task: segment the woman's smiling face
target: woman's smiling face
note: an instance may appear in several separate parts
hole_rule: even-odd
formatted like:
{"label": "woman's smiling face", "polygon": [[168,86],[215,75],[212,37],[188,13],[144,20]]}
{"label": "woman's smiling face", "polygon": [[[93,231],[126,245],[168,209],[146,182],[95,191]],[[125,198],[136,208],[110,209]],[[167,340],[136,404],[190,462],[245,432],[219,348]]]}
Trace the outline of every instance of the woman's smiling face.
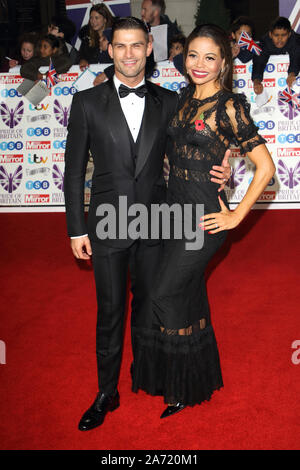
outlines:
{"label": "woman's smiling face", "polygon": [[214,83],[218,77],[221,70],[224,65],[225,61],[221,56],[220,48],[211,38],[205,37],[199,37],[190,42],[185,64],[187,73],[195,85],[200,85],[207,84],[211,82]]}

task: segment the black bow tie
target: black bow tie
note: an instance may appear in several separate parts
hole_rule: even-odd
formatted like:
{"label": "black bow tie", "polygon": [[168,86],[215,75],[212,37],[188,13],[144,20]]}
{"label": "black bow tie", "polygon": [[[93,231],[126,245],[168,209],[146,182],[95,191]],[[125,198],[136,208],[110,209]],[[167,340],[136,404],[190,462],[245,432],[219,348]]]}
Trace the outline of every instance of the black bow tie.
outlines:
{"label": "black bow tie", "polygon": [[120,98],[123,98],[127,96],[131,93],[135,93],[138,97],[142,98],[145,97],[146,93],[147,93],[147,89],[146,85],[143,85],[137,88],[130,88],[122,84],[121,84],[119,88],[119,94]]}

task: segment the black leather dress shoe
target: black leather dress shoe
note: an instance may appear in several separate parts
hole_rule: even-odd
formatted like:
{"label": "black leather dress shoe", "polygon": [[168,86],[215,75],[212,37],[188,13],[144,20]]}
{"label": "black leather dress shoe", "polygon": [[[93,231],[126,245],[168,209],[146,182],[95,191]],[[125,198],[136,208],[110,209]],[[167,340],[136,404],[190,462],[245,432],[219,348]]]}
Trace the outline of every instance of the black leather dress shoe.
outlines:
{"label": "black leather dress shoe", "polygon": [[167,407],[164,411],[160,417],[161,419],[164,418],[168,417],[176,413],[177,413],[182,410],[187,406],[180,403],[175,404],[177,405],[172,405]]}
{"label": "black leather dress shoe", "polygon": [[119,393],[117,392],[113,396],[102,393],[98,393],[96,399],[91,407],[85,412],[80,421],[78,427],[79,431],[87,431],[95,428],[101,425],[104,421],[107,412],[111,412],[118,408],[120,404],[119,401]]}

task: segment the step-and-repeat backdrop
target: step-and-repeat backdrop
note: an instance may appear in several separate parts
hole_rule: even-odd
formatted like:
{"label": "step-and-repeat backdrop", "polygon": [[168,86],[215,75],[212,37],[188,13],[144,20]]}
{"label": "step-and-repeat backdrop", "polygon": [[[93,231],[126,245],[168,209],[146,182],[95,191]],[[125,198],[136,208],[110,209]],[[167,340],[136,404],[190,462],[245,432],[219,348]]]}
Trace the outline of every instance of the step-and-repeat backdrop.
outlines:
{"label": "step-and-repeat backdrop", "polygon": [[[16,91],[23,78],[17,73],[0,74],[0,212],[24,211],[64,211],[63,185],[64,181],[64,152],[66,144],[68,118],[73,94],[77,92],[73,84],[80,73],[78,67],[72,67],[68,73],[61,76],[62,81],[53,87],[50,94],[38,106],[34,106]],[[246,94],[251,105],[251,113],[261,133],[264,137],[277,169],[276,174],[263,193],[255,207],[260,208],[300,208],[300,110],[294,97],[300,93],[300,76],[293,87],[292,96],[286,93],[286,81],[288,65],[288,56],[272,56],[266,68],[264,82],[267,95],[264,104],[256,105],[251,79],[251,63],[243,64],[235,61],[234,80],[234,92]],[[242,199],[253,177],[253,165],[248,158],[241,157],[239,150],[233,147],[231,156],[232,175],[226,186],[227,196],[233,207]],[[177,92],[186,85],[184,79],[174,67],[171,62],[159,63],[153,75],[152,81],[166,88]],[[91,161],[87,167],[86,186],[86,203],[88,206],[93,168]],[[96,65],[91,68],[95,71],[102,71],[101,66]]]}

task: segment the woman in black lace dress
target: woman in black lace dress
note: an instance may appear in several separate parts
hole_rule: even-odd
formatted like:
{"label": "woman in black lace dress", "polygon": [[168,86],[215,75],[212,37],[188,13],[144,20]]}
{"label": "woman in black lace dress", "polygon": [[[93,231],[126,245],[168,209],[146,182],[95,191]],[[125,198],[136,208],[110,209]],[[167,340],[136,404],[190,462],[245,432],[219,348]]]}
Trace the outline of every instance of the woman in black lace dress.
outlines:
{"label": "woman in black lace dress", "polygon": [[[211,322],[204,275],[207,264],[224,242],[228,230],[239,225],[273,176],[275,168],[269,153],[249,114],[249,105],[244,95],[232,93],[232,57],[229,42],[224,31],[213,25],[203,25],[196,28],[188,38],[184,53],[185,67],[190,84],[182,94],[178,110],[169,127],[170,145],[169,157],[170,170],[167,200],[168,204],[204,204],[204,216],[201,227],[204,231],[203,248],[196,250],[186,250],[186,239],[164,240],[159,268],[153,291],[153,329],[133,330],[134,339],[135,359],[132,370],[134,392],[141,388],[152,395],[162,395],[168,405],[161,417],[169,416],[181,410],[186,406],[192,406],[210,398],[213,392],[223,386],[218,350]],[[212,165],[219,165],[230,142],[239,145],[242,156],[246,154],[256,166],[255,175],[244,198],[234,211],[230,211],[224,191],[218,194],[218,188],[210,180],[209,171]],[[194,213],[194,224],[199,224]]]}

